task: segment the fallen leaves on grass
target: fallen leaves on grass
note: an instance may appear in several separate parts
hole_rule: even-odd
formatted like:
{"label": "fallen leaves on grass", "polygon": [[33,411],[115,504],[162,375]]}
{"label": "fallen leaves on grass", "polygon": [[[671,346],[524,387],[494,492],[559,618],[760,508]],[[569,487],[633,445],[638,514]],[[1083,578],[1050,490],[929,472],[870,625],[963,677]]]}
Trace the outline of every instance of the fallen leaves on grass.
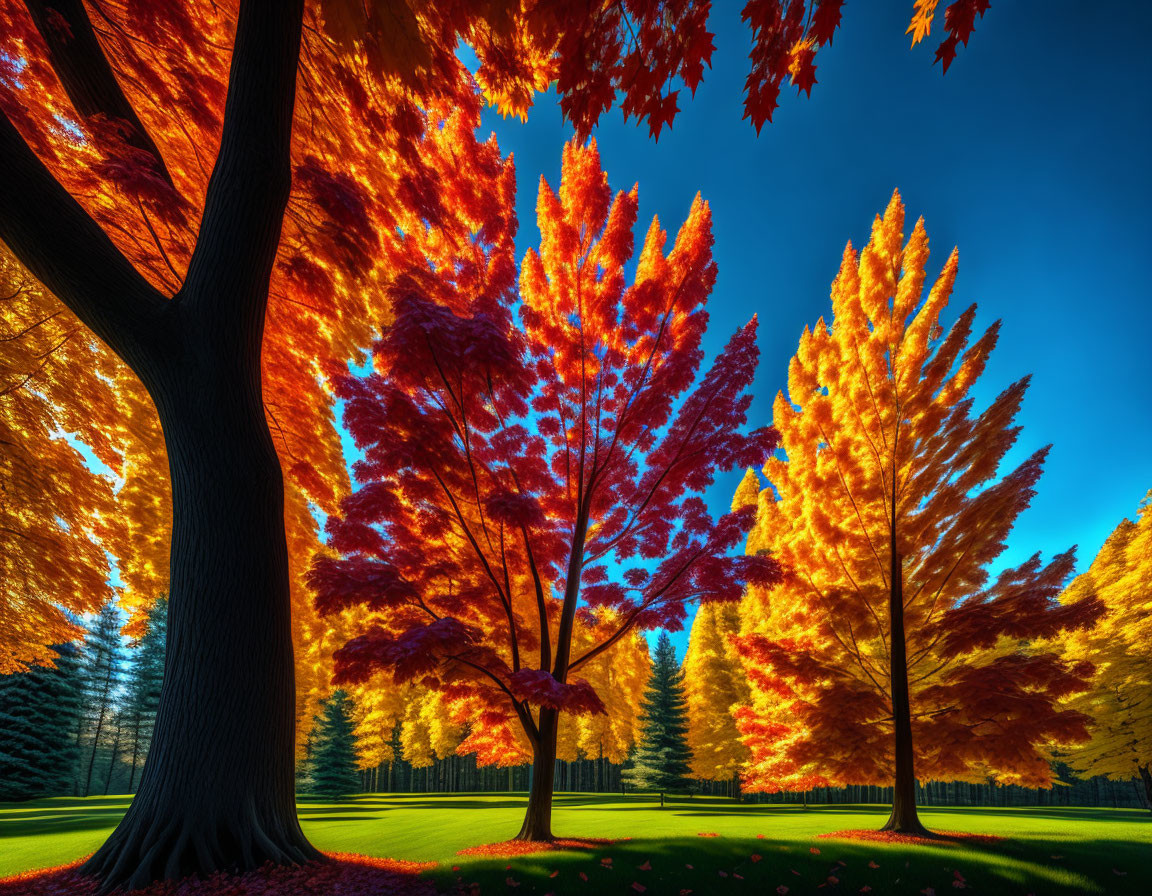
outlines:
{"label": "fallen leaves on grass", "polygon": [[875,830],[854,829],[826,833],[818,835],[821,839],[836,839],[879,842],[910,845],[938,845],[945,843],[993,844],[1002,842],[1006,839],[1001,836],[952,831],[943,831],[933,832],[927,836]]}
{"label": "fallen leaves on grass", "polygon": [[503,857],[524,855],[547,851],[576,850],[588,850],[612,845],[615,841],[608,839],[589,838],[591,839],[558,839],[551,841],[526,841],[512,840],[480,845],[460,850],[456,855],[488,857]]}
{"label": "fallen leaves on grass", "polygon": [[[436,890],[431,881],[416,876],[423,870],[434,867],[437,863],[418,863],[348,854],[331,854],[329,862],[310,863],[298,866],[277,866],[270,863],[257,870],[238,874],[217,873],[205,878],[190,878],[177,882],[160,882],[144,889],[132,891],[132,896],[326,896],[333,893],[370,893],[381,896],[435,896]],[[79,874],[80,861],[65,866],[28,872],[0,880],[0,896],[97,896],[100,882],[96,878]]]}

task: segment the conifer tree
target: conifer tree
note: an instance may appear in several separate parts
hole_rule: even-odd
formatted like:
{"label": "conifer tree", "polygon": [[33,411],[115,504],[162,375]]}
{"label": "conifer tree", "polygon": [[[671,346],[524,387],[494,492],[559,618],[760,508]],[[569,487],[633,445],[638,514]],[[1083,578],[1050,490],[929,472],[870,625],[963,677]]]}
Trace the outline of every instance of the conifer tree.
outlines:
{"label": "conifer tree", "polygon": [[92,792],[92,782],[98,750],[109,732],[122,677],[122,647],[120,639],[121,616],[114,601],[107,601],[93,622],[84,646],[84,686],[83,705],[86,712],[86,732],[92,743],[86,755],[86,769],[82,770],[83,779],[82,795],[87,796]]}
{"label": "conifer tree", "polygon": [[357,762],[355,728],[352,702],[345,691],[337,690],[324,702],[314,730],[311,764],[312,790],[315,794],[335,799],[360,791],[360,779]]}
{"label": "conifer tree", "polygon": [[650,682],[643,703],[643,736],[623,779],[634,788],[665,792],[686,790],[689,786],[691,752],[687,744],[687,711],[682,672],[676,660],[674,648],[667,633],[662,631],[655,652]]}
{"label": "conifer tree", "polygon": [[133,648],[129,664],[129,679],[122,723],[127,727],[127,757],[129,764],[128,790],[132,793],[138,771],[147,756],[158,707],[163,678],[167,625],[167,598],[159,598],[149,610],[147,628]]}
{"label": "conifer tree", "polygon": [[82,683],[77,648],[70,643],[51,648],[58,654],[54,667],[33,666],[26,672],[0,676],[0,789],[0,802],[68,794],[71,789],[79,756],[75,735],[81,708]]}

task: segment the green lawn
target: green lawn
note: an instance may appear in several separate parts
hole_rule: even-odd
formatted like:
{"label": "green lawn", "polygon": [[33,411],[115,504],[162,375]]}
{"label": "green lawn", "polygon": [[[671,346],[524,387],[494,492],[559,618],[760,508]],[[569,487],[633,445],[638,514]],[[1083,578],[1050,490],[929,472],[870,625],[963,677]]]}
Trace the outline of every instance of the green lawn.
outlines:
{"label": "green lawn", "polygon": [[[717,798],[679,799],[662,810],[648,796],[557,795],[553,828],[559,836],[616,838],[616,845],[591,852],[548,853],[509,859],[466,858],[453,855],[464,847],[507,839],[518,830],[525,801],[524,794],[370,795],[337,804],[301,798],[300,811],[305,831],[319,849],[442,863],[430,872],[445,890],[457,881],[481,883],[481,893],[635,894],[634,881],[651,894],[751,894],[771,896],[781,884],[791,893],[854,894],[867,884],[875,894],[920,894],[930,887],[939,895],[954,892],[957,870],[975,893],[1062,894],[1144,894],[1152,885],[1152,814],[1135,810],[954,808],[921,812],[931,828],[999,835],[1009,839],[991,846],[909,846],[817,839],[817,834],[844,829],[880,827],[888,809],[880,806],[751,806]],[[0,804],[0,876],[71,861],[96,849],[126,808],[127,797],[109,797]]]}

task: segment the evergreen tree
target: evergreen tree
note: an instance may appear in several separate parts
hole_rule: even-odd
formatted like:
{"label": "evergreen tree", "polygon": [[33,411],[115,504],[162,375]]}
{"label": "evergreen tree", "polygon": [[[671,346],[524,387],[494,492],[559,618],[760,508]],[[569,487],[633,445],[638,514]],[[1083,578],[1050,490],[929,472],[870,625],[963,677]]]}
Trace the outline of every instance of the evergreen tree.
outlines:
{"label": "evergreen tree", "polygon": [[83,671],[84,685],[84,708],[87,714],[85,721],[86,734],[90,739],[90,748],[86,752],[86,766],[82,771],[81,795],[88,796],[92,791],[92,784],[98,750],[109,735],[122,675],[122,647],[120,637],[121,618],[114,601],[108,601],[102,608],[93,623],[85,642]]}
{"label": "evergreen tree", "polygon": [[79,757],[75,735],[81,710],[82,682],[77,648],[70,643],[52,648],[59,653],[54,667],[33,666],[28,672],[0,676],[0,788],[0,801],[13,801],[68,794],[71,790]]}
{"label": "evergreen tree", "polygon": [[692,754],[687,743],[688,720],[682,672],[676,660],[674,648],[666,632],[662,632],[655,653],[650,681],[642,706],[643,732],[639,746],[623,776],[626,783],[635,788],[665,792],[687,790],[691,784],[688,779]]}
{"label": "evergreen tree", "polygon": [[311,768],[312,790],[315,794],[335,799],[360,791],[360,776],[357,762],[355,729],[352,703],[346,692],[337,689],[324,703],[313,730],[314,740],[312,745]]}
{"label": "evergreen tree", "polygon": [[146,633],[136,642],[131,654],[128,673],[129,679],[122,720],[125,730],[125,757],[129,765],[128,791],[133,793],[138,773],[148,753],[159,702],[164,670],[167,627],[167,597],[157,600],[149,612]]}

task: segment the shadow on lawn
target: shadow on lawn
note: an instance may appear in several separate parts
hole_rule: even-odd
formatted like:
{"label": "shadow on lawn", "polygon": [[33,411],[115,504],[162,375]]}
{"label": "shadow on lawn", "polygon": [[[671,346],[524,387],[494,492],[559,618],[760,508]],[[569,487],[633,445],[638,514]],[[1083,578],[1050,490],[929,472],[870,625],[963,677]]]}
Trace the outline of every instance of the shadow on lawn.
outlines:
{"label": "shadow on lawn", "polygon": [[550,852],[510,858],[458,859],[457,872],[447,872],[448,862],[434,876],[442,889],[461,884],[465,893],[475,881],[483,894],[508,892],[514,886],[517,896],[532,894],[644,893],[653,896],[691,891],[696,894],[792,893],[851,894],[862,892],[913,896],[928,891],[942,895],[962,888],[985,894],[1016,894],[1133,896],[1145,893],[1152,880],[1145,861],[1146,844],[1121,841],[1005,841],[995,844],[936,844],[915,847],[846,841],[687,837],[662,840],[632,840],[585,852]]}

